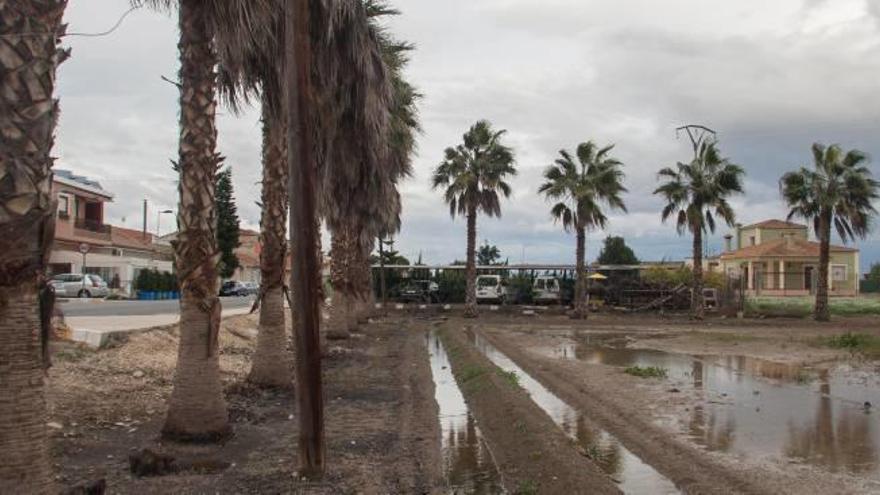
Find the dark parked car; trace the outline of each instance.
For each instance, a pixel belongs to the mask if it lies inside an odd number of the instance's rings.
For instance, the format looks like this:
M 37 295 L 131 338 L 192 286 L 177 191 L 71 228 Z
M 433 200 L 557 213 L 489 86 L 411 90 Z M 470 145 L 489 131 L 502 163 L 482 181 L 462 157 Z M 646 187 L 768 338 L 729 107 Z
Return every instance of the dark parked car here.
M 412 281 L 406 284 L 400 291 L 399 299 L 403 302 L 435 303 L 439 302 L 439 285 L 435 282 L 424 280 Z
M 228 281 L 223 283 L 220 289 L 219 296 L 238 296 L 243 297 L 249 295 L 250 291 L 246 285 L 241 282 L 235 281 Z

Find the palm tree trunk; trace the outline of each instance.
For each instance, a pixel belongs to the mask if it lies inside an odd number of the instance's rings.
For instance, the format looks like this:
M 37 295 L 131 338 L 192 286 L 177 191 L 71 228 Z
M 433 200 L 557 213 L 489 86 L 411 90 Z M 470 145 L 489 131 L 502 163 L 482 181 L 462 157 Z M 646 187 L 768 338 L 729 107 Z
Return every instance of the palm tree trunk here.
M 299 427 L 299 475 L 315 479 L 323 475 L 325 458 L 323 393 L 322 388 L 320 330 L 322 298 L 316 187 L 316 163 L 314 159 L 312 137 L 310 133 L 312 96 L 310 76 L 311 60 L 309 0 L 286 0 L 285 32 L 293 41 L 285 43 L 285 73 L 289 122 L 288 131 L 288 154 L 290 170 L 290 230 L 297 239 L 294 243 L 291 283 L 294 301 L 292 310 L 294 319 L 296 359 L 296 374 L 299 391 L 297 395 Z
M 211 33 L 205 23 L 204 3 L 199 0 L 181 0 L 179 7 L 180 37 L 180 106 L 179 179 L 178 238 L 174 244 L 175 260 L 181 283 L 180 320 L 180 339 L 174 385 L 163 430 L 163 436 L 184 440 L 216 440 L 229 434 L 230 430 L 219 370 L 219 331 L 221 308 L 218 296 L 219 280 L 217 268 L 219 253 L 216 237 L 217 221 L 214 182 L 221 159 L 216 151 L 215 102 L 215 56 Z
M 44 270 L 53 239 L 55 209 L 51 195 L 51 177 L 53 136 L 58 114 L 57 102 L 53 100 L 56 69 L 66 56 L 56 45 L 64 29 L 61 23 L 66 0 L 19 0 L 12 2 L 0 2 L 0 31 L 5 55 L 0 58 L 0 76 L 4 90 L 0 95 L 0 493 L 55 493 L 50 460 L 46 420 L 47 416 L 44 386 L 44 368 L 48 366 L 47 356 L 49 328 L 41 325 L 39 294 L 44 281 Z
M 292 357 L 288 351 L 284 304 L 284 279 L 286 249 L 287 191 L 286 128 L 284 120 L 272 118 L 272 109 L 268 108 L 269 101 L 264 95 L 262 104 L 263 138 L 263 162 L 261 226 L 261 250 L 260 254 L 261 276 L 261 300 L 258 339 L 248 380 L 260 386 L 287 388 L 292 385 Z
M 354 318 L 353 313 L 350 278 L 351 274 L 352 239 L 348 228 L 340 228 L 332 233 L 331 241 L 330 279 L 333 290 L 331 298 L 329 317 L 327 322 L 326 337 L 335 340 L 349 339 L 351 322 Z
M 466 265 L 466 295 L 464 316 L 472 318 L 477 316 L 476 283 L 476 262 L 475 258 L 476 240 L 476 217 L 477 215 L 475 206 L 469 206 L 467 216 L 467 242 Z
M 831 211 L 823 211 L 820 215 L 819 229 L 820 243 L 820 254 L 814 314 L 815 320 L 825 322 L 830 321 L 829 294 L 829 275 L 830 253 L 831 221 Z
M 693 317 L 698 320 L 703 320 L 705 316 L 704 298 L 703 289 L 704 285 L 703 274 L 703 258 L 702 229 L 701 225 L 693 228 L 693 259 L 694 265 L 693 269 L 692 306 Z
M 583 227 L 577 227 L 576 240 L 576 273 L 575 300 L 573 318 L 578 319 L 583 319 L 587 318 L 589 310 L 587 306 L 586 293 L 586 276 L 585 266 L 586 232 Z

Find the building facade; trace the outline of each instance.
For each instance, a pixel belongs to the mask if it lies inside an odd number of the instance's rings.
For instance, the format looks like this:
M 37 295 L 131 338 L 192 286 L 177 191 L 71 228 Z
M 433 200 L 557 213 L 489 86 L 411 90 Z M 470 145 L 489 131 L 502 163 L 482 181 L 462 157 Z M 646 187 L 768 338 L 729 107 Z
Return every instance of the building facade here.
M 64 273 L 91 273 L 99 275 L 113 288 L 127 295 L 133 294 L 133 282 L 141 269 L 152 269 L 167 272 L 173 271 L 172 255 L 170 247 L 157 244 L 152 234 L 114 226 L 105 223 L 105 205 L 113 200 L 113 194 L 103 189 L 100 183 L 64 170 L 55 169 L 53 174 L 52 193 L 57 203 L 55 238 L 49 261 L 50 275 Z
M 727 245 L 724 253 L 718 258 L 718 266 L 728 277 L 740 277 L 744 282 L 746 292 L 750 295 L 785 296 L 806 296 L 814 293 L 817 285 L 820 244 L 809 240 L 808 226 L 779 220 L 770 220 L 743 227 L 738 226 L 734 234 L 727 236 Z M 854 248 L 832 245 L 829 273 L 829 294 L 833 296 L 853 296 L 859 294 L 859 251 Z

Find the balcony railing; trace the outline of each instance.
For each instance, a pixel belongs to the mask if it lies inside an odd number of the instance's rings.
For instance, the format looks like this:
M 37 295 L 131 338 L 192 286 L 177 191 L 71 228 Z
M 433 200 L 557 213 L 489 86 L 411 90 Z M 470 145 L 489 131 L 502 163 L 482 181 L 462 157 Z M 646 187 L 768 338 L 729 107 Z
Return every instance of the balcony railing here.
M 101 234 L 105 234 L 109 235 L 111 232 L 111 226 L 101 223 L 103 222 L 88 219 L 84 219 L 78 218 L 75 222 L 75 228 L 78 229 L 96 233 Z

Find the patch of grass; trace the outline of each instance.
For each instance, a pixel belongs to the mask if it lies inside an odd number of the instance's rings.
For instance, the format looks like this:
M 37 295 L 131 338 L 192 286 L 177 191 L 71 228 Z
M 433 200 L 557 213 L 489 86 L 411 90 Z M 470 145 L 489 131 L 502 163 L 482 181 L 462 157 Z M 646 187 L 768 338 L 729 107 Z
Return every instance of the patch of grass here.
M 499 368 L 495 368 L 498 375 L 513 386 L 518 387 L 520 386 L 519 377 L 516 372 L 512 371 L 505 371 Z
M 812 314 L 815 301 L 815 296 L 807 297 L 757 297 L 749 298 L 746 302 L 746 313 L 753 315 L 761 315 L 781 317 L 807 317 Z M 835 316 L 853 316 L 880 315 L 880 299 L 872 297 L 861 296 L 857 297 L 835 297 L 829 298 L 829 302 L 831 314 Z
M 515 495 L 536 495 L 538 492 L 537 484 L 531 480 L 525 480 L 520 482 L 515 491 Z
M 847 350 L 854 354 L 860 354 L 873 359 L 880 358 L 880 338 L 872 335 L 848 332 L 844 334 L 834 336 L 822 339 L 822 343 L 828 347 Z
M 653 377 L 656 378 L 666 378 L 668 374 L 668 369 L 652 366 L 648 367 L 632 366 L 625 369 L 624 372 L 630 375 L 645 378 Z
M 749 342 L 759 340 L 759 338 L 753 335 L 747 335 L 731 333 L 712 333 L 702 332 L 699 334 L 706 339 L 726 343 Z
M 460 379 L 462 383 L 467 383 L 472 381 L 484 375 L 487 371 L 486 369 L 480 366 L 471 364 L 472 365 L 466 365 L 462 370 L 460 374 Z

